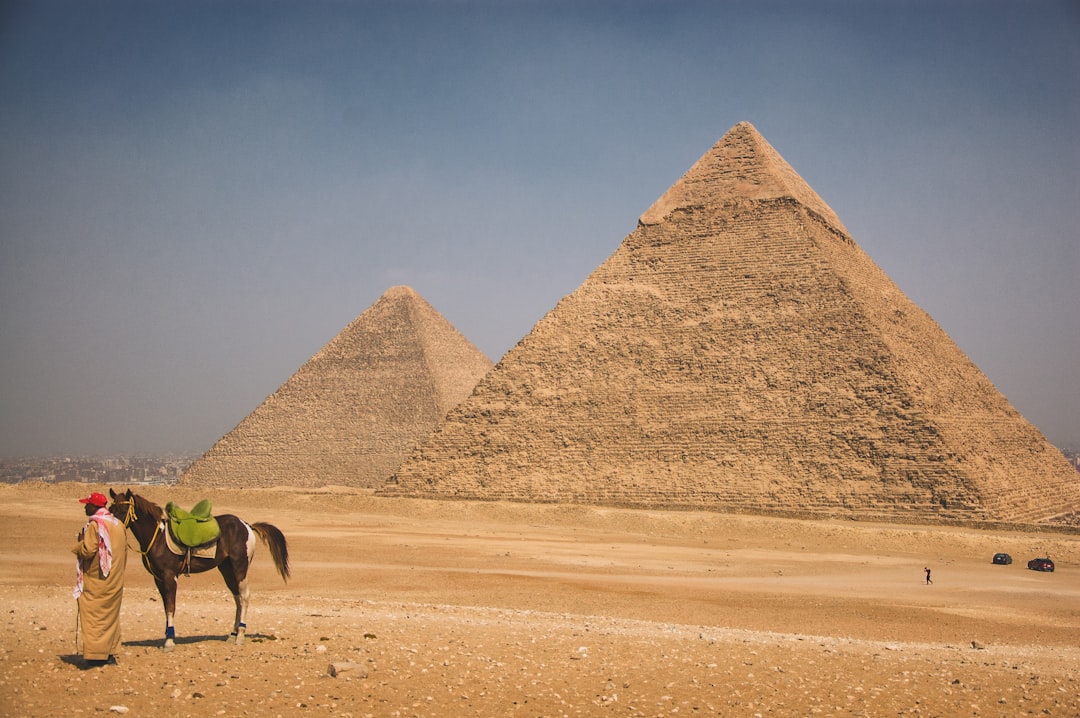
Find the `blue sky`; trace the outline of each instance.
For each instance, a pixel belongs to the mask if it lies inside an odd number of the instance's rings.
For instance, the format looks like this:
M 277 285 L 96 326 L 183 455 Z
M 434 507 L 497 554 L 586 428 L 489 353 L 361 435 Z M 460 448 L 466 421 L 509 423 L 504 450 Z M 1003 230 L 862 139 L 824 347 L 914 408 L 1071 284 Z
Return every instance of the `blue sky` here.
M 390 286 L 409 284 L 494 361 L 615 250 L 643 211 L 735 123 L 749 120 L 838 214 L 856 240 L 914 301 L 928 311 L 1019 410 L 1059 446 L 1080 446 L 1080 5 L 1067 2 L 800 2 L 284 2 L 66 2 L 0 4 L 0 455 L 204 452 Z

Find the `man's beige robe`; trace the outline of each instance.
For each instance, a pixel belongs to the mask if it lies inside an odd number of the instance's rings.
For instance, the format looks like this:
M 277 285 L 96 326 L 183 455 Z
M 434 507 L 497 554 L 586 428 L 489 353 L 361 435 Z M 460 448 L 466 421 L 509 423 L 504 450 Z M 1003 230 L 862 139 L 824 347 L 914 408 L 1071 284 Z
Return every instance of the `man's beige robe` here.
M 120 614 L 123 595 L 126 558 L 126 530 L 121 522 L 113 520 L 108 522 L 112 556 L 112 567 L 107 577 L 102 576 L 98 554 L 99 538 L 97 522 L 90 520 L 84 528 L 81 538 L 72 549 L 82 564 L 83 574 L 83 592 L 78 598 L 80 625 L 83 638 L 83 655 L 86 660 L 104 660 L 117 653 L 121 643 Z

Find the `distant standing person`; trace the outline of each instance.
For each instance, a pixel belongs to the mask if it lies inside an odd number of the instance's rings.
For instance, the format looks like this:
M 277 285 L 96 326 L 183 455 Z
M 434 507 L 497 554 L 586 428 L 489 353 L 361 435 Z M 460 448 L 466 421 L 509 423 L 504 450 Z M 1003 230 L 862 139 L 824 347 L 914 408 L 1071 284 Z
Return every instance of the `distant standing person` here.
M 931 579 L 931 570 L 928 566 L 924 568 L 925 574 L 925 582 L 927 586 L 933 583 Z
M 121 641 L 120 632 L 120 614 L 123 595 L 126 558 L 126 529 L 106 508 L 107 500 L 103 494 L 95 492 L 79 501 L 85 505 L 85 512 L 89 519 L 79 534 L 72 551 L 77 557 L 77 580 L 73 595 L 78 601 L 79 623 L 83 636 L 83 657 L 91 665 L 114 664 Z

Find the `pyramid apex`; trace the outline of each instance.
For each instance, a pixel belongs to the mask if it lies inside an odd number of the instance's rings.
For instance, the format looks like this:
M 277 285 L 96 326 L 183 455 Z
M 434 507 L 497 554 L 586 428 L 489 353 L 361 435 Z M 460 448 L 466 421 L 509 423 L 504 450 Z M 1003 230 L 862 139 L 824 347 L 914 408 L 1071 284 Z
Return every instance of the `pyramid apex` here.
M 638 219 L 641 225 L 657 225 L 677 210 L 707 205 L 717 206 L 742 201 L 769 200 L 788 198 L 798 201 L 844 235 L 849 235 L 838 216 L 831 209 L 782 157 L 751 123 L 743 121 L 733 127 Z
M 402 296 L 419 296 L 416 291 L 409 286 L 405 285 L 396 285 L 390 287 L 384 292 L 383 297 L 390 298 Z

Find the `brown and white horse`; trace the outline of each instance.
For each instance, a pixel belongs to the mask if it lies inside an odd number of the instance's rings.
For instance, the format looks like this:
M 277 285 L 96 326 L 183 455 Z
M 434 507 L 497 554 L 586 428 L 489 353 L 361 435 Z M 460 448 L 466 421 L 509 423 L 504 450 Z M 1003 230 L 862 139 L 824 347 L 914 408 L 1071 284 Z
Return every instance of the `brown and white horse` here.
M 290 574 L 287 542 L 281 531 L 269 523 L 247 523 L 232 514 L 216 516 L 220 532 L 213 558 L 188 557 L 175 554 L 166 544 L 166 518 L 161 507 L 128 489 L 119 495 L 110 488 L 112 500 L 109 510 L 134 536 L 138 543 L 143 565 L 152 576 L 163 601 L 166 619 L 164 650 L 171 651 L 175 645 L 174 617 L 178 576 L 182 573 L 198 573 L 218 568 L 236 603 L 235 622 L 229 641 L 243 643 L 246 627 L 246 617 L 250 594 L 247 579 L 248 568 L 254 557 L 257 536 L 268 546 L 275 565 L 283 580 L 287 580 Z

